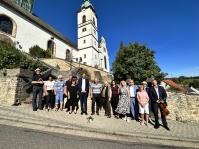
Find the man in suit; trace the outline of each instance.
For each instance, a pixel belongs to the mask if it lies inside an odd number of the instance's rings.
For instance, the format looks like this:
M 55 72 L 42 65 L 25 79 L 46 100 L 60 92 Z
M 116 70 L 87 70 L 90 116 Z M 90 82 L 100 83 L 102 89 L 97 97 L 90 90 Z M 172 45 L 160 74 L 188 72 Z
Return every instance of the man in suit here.
M 82 116 L 84 112 L 86 114 L 84 115 L 88 115 L 87 110 L 87 100 L 89 89 L 89 80 L 86 78 L 86 74 L 84 73 L 82 73 L 82 79 L 81 77 L 78 81 L 78 87 L 80 99 L 81 109 L 81 114 Z
M 149 94 L 151 101 L 153 105 L 154 111 L 155 120 L 155 124 L 154 128 L 157 129 L 158 129 L 160 124 L 159 125 L 158 114 L 158 109 L 160 109 L 162 122 L 163 123 L 163 127 L 168 130 L 171 130 L 168 127 L 167 123 L 166 118 L 162 113 L 162 111 L 160 107 L 160 103 L 166 103 L 167 94 L 164 88 L 158 85 L 156 80 L 153 80 L 152 83 L 152 87 L 150 89 Z
M 137 91 L 138 89 L 137 85 L 134 85 L 134 81 L 132 80 L 130 80 L 129 82 L 128 91 L 129 89 L 130 99 L 130 106 L 131 112 L 133 119 L 136 119 L 134 120 L 139 121 L 139 109 L 138 102 L 136 98 Z

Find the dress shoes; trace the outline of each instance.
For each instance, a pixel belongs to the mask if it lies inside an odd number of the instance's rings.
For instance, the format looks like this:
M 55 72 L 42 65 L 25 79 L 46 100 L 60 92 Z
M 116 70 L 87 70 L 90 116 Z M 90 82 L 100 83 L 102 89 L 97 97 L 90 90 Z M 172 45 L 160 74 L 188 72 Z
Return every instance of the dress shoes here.
M 159 125 L 155 125 L 154 128 L 157 129 L 159 128 Z
M 81 112 L 81 115 L 83 115 L 83 112 Z
M 111 118 L 111 116 L 107 116 L 107 118 Z
M 85 115 L 88 115 L 87 111 L 86 113 L 85 111 Z
M 170 128 L 167 126 L 162 126 L 169 131 L 170 131 Z
M 94 113 L 91 113 L 91 115 L 94 115 Z
M 36 108 L 34 109 L 33 110 L 33 111 L 37 111 L 37 108 Z
M 96 114 L 99 115 L 99 113 Z

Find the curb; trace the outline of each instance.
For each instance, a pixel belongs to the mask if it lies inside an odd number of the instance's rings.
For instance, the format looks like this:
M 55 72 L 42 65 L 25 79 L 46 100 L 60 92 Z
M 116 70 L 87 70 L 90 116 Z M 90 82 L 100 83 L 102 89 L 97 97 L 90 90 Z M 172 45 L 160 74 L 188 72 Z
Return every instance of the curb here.
M 190 142 L 195 143 L 199 143 L 199 140 L 185 138 L 175 137 L 171 137 L 159 135 L 155 135 L 142 133 L 142 134 L 136 132 L 132 134 L 125 132 L 119 131 L 121 132 L 109 131 L 104 131 L 104 130 L 80 126 L 80 127 L 71 126 L 71 124 L 64 124 L 66 125 L 56 123 L 54 122 L 48 122 L 36 121 L 32 119 L 29 119 L 17 117 L 8 117 L 0 115 L 0 119 L 12 121 L 25 123 L 29 124 L 33 124 L 41 126 L 52 127 L 66 129 L 78 130 L 79 131 L 90 132 L 104 134 L 128 137 L 134 137 L 150 139 L 168 140 L 177 141 Z

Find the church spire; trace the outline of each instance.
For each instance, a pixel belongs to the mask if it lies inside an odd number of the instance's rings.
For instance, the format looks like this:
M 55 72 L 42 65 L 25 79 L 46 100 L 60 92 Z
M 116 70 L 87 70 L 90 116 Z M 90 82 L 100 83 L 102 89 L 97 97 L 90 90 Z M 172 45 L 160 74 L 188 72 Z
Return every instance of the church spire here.
M 90 6 L 94 9 L 94 8 L 90 2 L 90 0 L 84 0 L 84 4 L 81 5 L 81 8 L 86 8 Z

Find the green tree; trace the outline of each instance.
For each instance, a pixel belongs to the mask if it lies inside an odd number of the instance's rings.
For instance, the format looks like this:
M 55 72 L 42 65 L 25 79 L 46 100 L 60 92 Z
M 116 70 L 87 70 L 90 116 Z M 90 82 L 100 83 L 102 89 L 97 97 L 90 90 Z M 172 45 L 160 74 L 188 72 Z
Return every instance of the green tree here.
M 189 83 L 190 88 L 191 86 L 195 88 L 199 88 L 199 81 L 197 80 L 193 80 L 194 81 Z
M 45 52 L 45 58 L 51 58 L 51 50 L 48 48 Z
M 33 57 L 41 58 L 45 58 L 46 53 L 45 50 L 44 50 L 37 45 L 34 46 L 29 49 L 29 54 Z
M 179 79 L 179 83 L 181 83 L 186 79 L 188 79 L 184 76 L 179 76 L 178 81 Z
M 135 42 L 134 44 L 130 43 L 128 46 L 124 46 L 123 42 L 120 43 L 120 48 L 116 54 L 116 56 L 115 60 L 112 65 L 112 69 L 115 79 L 120 81 L 122 80 L 126 80 L 130 78 L 134 79 L 134 80 L 136 84 L 140 83 L 148 78 L 150 78 L 152 76 L 154 77 L 159 81 L 164 78 L 167 74 L 168 73 L 161 72 L 161 70 L 159 66 L 157 64 L 154 59 L 155 58 L 154 53 L 155 55 L 155 51 L 151 50 L 145 45 L 140 45 L 139 43 Z

